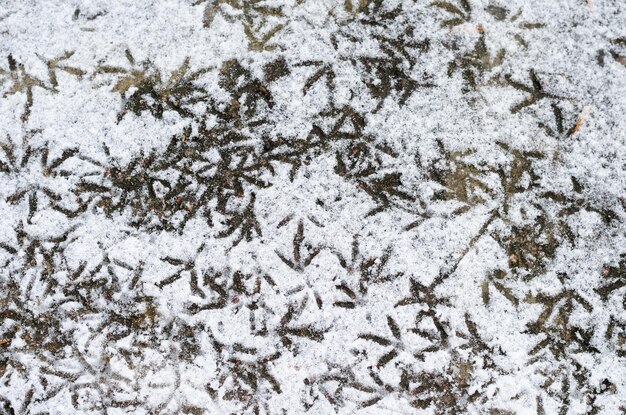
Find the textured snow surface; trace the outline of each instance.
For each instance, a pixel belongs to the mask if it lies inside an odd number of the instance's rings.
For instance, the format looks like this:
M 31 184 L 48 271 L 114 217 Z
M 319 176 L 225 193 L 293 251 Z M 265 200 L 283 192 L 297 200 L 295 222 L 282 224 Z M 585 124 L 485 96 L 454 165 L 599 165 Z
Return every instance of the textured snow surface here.
M 626 7 L 622 0 L 442 1 L 396 0 L 0 0 L 0 414 L 626 414 Z

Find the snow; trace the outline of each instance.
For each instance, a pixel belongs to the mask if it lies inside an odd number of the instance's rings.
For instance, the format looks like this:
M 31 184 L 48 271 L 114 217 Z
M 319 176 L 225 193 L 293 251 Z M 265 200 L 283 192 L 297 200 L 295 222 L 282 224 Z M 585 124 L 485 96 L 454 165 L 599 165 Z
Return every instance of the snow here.
M 23 1 L 3 0 L 0 9 L 0 413 L 101 414 L 330 414 L 615 414 L 626 409 L 626 8 L 617 0 L 508 1 L 318 0 Z

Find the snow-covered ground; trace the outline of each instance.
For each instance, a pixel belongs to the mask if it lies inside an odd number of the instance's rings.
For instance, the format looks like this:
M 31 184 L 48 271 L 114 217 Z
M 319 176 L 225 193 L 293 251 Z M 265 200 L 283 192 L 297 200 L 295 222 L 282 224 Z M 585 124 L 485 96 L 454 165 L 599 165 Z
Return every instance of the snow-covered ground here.
M 626 413 L 626 8 L 622 0 L 444 1 L 394 0 L 0 0 L 0 414 L 613 414 Z

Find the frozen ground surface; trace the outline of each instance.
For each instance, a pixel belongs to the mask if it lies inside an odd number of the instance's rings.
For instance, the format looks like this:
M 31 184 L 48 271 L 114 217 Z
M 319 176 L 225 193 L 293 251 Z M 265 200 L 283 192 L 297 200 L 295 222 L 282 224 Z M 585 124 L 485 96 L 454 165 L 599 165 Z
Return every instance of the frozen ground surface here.
M 499 1 L 267 0 L 150 0 L 0 0 L 0 411 L 4 414 L 610 414 L 626 413 L 626 5 L 620 0 Z

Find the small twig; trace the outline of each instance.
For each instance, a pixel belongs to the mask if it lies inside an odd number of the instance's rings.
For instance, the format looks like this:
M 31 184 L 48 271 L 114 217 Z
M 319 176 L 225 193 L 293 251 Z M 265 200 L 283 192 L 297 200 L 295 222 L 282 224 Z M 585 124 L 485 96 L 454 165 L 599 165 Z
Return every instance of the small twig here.
M 483 224 L 479 231 L 469 242 L 466 247 L 461 254 L 455 261 L 453 265 L 446 270 L 442 270 L 439 276 L 435 278 L 435 279 L 431 285 L 432 288 L 438 285 L 455 273 L 459 265 L 465 257 L 478 241 L 486 232 L 486 231 L 489 226 L 498 215 L 497 209 L 493 209 L 490 213 L 488 220 Z
M 586 118 L 590 113 L 591 111 L 591 107 L 587 106 L 582 111 L 578 119 L 572 132 L 572 134 L 574 134 L 578 132 L 581 128 Z
M 12 341 L 9 339 L 3 339 L 1 340 L 0 341 L 0 345 L 2 345 L 10 343 Z

